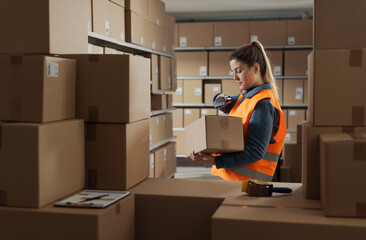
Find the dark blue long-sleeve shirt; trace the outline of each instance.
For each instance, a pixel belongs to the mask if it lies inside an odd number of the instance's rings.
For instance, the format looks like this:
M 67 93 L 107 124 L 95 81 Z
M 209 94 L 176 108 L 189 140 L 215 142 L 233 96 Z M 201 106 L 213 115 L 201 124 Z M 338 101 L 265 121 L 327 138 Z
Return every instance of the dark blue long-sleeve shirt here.
M 275 142 L 274 137 L 279 129 L 279 112 L 272 104 L 269 99 L 263 99 L 257 103 L 249 121 L 247 136 L 247 143 L 244 149 L 244 151 L 224 154 L 220 156 L 215 157 L 216 168 L 230 168 L 247 165 L 255 162 L 263 158 L 269 143 Z M 260 91 L 264 89 L 271 89 L 270 84 L 264 84 L 248 90 L 244 92 L 241 102 L 246 98 L 251 98 Z M 229 96 L 231 99 L 231 103 L 224 107 L 219 109 L 221 111 L 228 114 L 237 102 L 241 94 L 234 96 Z M 216 95 L 214 99 L 218 96 Z

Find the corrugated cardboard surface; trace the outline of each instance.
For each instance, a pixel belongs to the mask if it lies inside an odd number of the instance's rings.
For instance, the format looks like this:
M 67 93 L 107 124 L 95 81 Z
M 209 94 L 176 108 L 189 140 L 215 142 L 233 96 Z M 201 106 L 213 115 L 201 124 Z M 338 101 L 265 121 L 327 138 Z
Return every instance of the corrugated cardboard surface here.
M 51 240 L 62 239 L 79 240 L 81 235 L 83 239 L 100 240 L 116 240 L 122 239 L 131 240 L 135 239 L 134 195 L 131 195 L 104 209 L 57 208 L 49 205 L 40 209 L 0 207 L 0 239 L 7 239 Z
M 176 171 L 177 166 L 176 149 L 176 143 L 174 142 L 169 142 L 166 146 L 166 162 L 165 177 L 169 177 L 173 175 L 177 170 Z
M 104 54 L 104 48 L 96 45 L 90 44 L 88 44 L 88 53 L 91 54 Z M 110 48 L 105 48 L 108 49 Z
M 177 80 L 177 86 L 174 94 L 173 95 L 173 103 L 183 103 L 183 80 Z
M 213 31 L 214 42 L 214 46 L 226 46 L 233 47 L 233 46 L 237 47 L 249 43 L 249 22 L 245 21 L 232 21 L 228 22 L 214 22 L 213 25 L 214 30 Z
M 125 21 L 126 41 L 128 42 L 143 46 L 145 41 L 144 39 L 145 31 L 145 22 L 144 24 L 145 19 L 140 15 L 134 12 L 125 10 Z
M 177 108 L 177 109 L 173 111 L 173 128 L 182 128 L 184 127 L 183 122 L 183 110 L 185 109 L 181 108 Z
M 276 83 L 278 92 L 278 100 L 280 104 L 283 104 L 283 84 L 285 80 L 276 79 Z
M 184 121 L 183 119 L 184 127 L 186 127 L 188 126 L 200 118 L 200 110 L 197 108 L 184 108 Z
M 125 22 L 124 7 L 122 7 L 112 2 L 109 2 L 110 20 L 110 25 L 111 23 L 110 30 L 110 36 L 115 39 L 119 41 L 125 41 L 126 37 L 125 36 Z
M 157 0 L 148 0 L 147 3 L 148 20 L 153 23 L 161 27 L 165 27 L 165 4 L 163 1 Z
M 150 118 L 149 120 L 150 124 L 150 145 L 152 145 L 156 144 L 173 136 L 172 128 L 173 126 L 173 120 L 172 113 L 166 113 L 164 114 L 158 115 Z
M 127 55 L 66 55 L 69 57 L 77 60 L 77 73 L 76 114 L 78 118 L 82 118 L 89 122 L 118 123 L 127 123 L 149 118 L 150 116 L 150 63 L 149 59 L 137 56 Z
M 0 189 L 1 201 L 0 205 L 37 208 L 42 207 L 58 199 L 75 191 L 82 189 L 84 185 L 84 168 L 85 164 L 84 151 L 84 122 L 81 120 L 70 120 L 44 124 L 16 123 L 6 123 L 0 124 L 1 131 L 0 162 Z
M 287 45 L 312 45 L 313 43 L 313 20 L 309 19 L 307 20 L 287 20 Z
M 51 53 L 56 54 L 79 53 L 88 53 L 87 45 L 88 41 L 88 13 L 87 9 L 90 9 L 88 0 L 74 1 L 72 0 L 58 1 L 51 0 L 35 2 L 31 2 L 26 0 L 16 1 L 7 0 L 1 2 L 0 7 L 2 10 L 0 20 L 3 24 L 0 34 L 0 53 L 19 53 L 46 54 Z
M 125 0 L 111 0 L 111 2 L 113 2 L 117 4 L 122 7 L 125 7 Z
M 193 23 L 180 23 L 179 26 L 179 47 L 196 47 L 209 46 L 213 46 L 213 22 L 197 22 Z M 185 42 L 187 44 L 181 44 Z
M 201 108 L 200 111 L 200 116 L 202 117 L 206 115 L 217 115 L 217 111 L 219 110 L 212 108 Z
M 120 55 L 124 55 L 125 53 L 123 52 L 112 48 L 104 47 L 104 54 L 109 54 Z M 96 52 L 96 54 L 101 54 L 97 52 Z
M 167 90 L 172 89 L 171 65 L 171 61 L 170 58 L 162 56 L 159 56 L 159 89 Z
M 366 127 L 357 127 L 353 128 L 345 127 L 316 127 L 312 125 L 309 121 L 303 122 L 302 131 L 302 174 L 304 190 L 304 197 L 311 199 L 320 199 L 320 152 L 319 148 L 320 140 L 319 138 L 321 134 L 339 133 L 351 131 L 358 133 L 366 133 Z
M 364 176 L 365 172 L 366 158 L 365 149 L 366 151 L 366 134 L 357 134 L 341 133 L 339 134 L 328 134 L 320 136 L 320 172 L 321 198 L 324 210 L 326 216 L 349 217 L 366 217 L 365 204 L 366 206 L 366 194 L 363 190 L 366 183 Z M 346 180 L 347 178 L 350 182 Z
M 93 14 L 92 12 L 93 22 L 93 31 L 96 33 L 110 37 L 111 35 L 111 23 L 110 6 L 110 1 L 108 0 L 92 0 L 92 8 Z
M 166 47 L 164 48 L 163 46 L 163 51 L 173 55 L 174 53 L 174 46 L 178 46 L 179 45 L 175 45 L 174 40 L 175 42 L 175 33 L 176 35 L 175 28 L 175 18 L 169 15 L 170 14 L 165 14 L 165 36 L 163 40 Z
M 303 109 L 288 109 L 288 126 L 287 130 L 297 130 L 297 124 L 301 123 L 305 120 L 305 110 Z
M 262 240 L 269 239 L 285 239 L 283 240 L 297 239 L 304 240 L 313 238 L 320 239 L 328 238 L 335 239 L 346 239 L 350 237 L 357 239 L 362 239 L 366 233 L 366 219 L 329 218 L 325 217 L 322 211 L 317 209 L 276 207 L 254 207 L 228 206 L 222 205 L 215 213 L 212 218 L 211 225 L 211 235 L 213 240 L 224 239 L 235 239 L 242 238 L 245 233 L 245 238 Z
M 144 120 L 128 124 L 86 124 L 86 187 L 93 189 L 124 190 L 128 189 L 142 181 L 149 176 L 149 120 Z
M 2 67 L 0 70 L 1 79 L 0 80 L 0 119 L 11 121 L 38 122 L 40 123 L 75 118 L 75 85 L 76 65 L 75 61 L 70 59 L 42 56 L 18 56 L 2 55 L 0 58 L 0 63 Z
M 202 103 L 203 99 L 202 80 L 185 80 L 183 86 L 183 103 Z
M 283 74 L 283 52 L 281 51 L 266 51 L 267 55 L 269 59 L 272 64 L 272 71 L 273 75 L 278 76 L 284 75 Z
M 132 11 L 142 17 L 143 19 L 147 19 L 147 14 L 148 16 L 147 9 L 147 1 L 149 0 L 125 0 L 125 6 L 126 10 L 131 11 Z
M 286 40 L 286 21 L 282 20 L 274 20 L 270 21 L 254 21 L 250 22 L 250 40 L 255 40 L 253 39 L 256 35 L 258 37 L 257 39 L 265 46 L 281 46 L 286 45 L 287 41 Z
M 233 76 L 233 73 L 230 67 L 229 60 L 230 54 L 231 56 L 232 51 L 211 51 L 213 52 L 209 52 L 209 76 L 225 76 L 225 77 L 229 76 Z
M 170 142 L 152 151 L 154 155 L 154 165 L 150 161 L 154 173 L 151 177 L 151 173 L 149 177 L 160 178 L 167 178 L 169 177 L 176 172 L 176 167 L 177 163 L 176 156 L 176 143 L 174 142 Z
M 171 239 L 173 235 L 175 239 L 210 239 L 210 218 L 226 197 L 240 195 L 241 183 L 236 181 L 204 180 L 180 179 L 149 179 L 130 190 L 136 196 L 136 239 Z
M 314 49 L 338 49 L 361 48 L 366 46 L 366 29 L 359 27 L 358 23 L 363 22 L 365 18 L 364 12 L 366 8 L 366 2 L 359 0 L 354 0 L 348 1 L 346 5 L 341 1 L 324 0 L 326 1 L 314 1 Z M 326 14 L 330 12 L 333 14 Z
M 168 98 L 166 97 L 169 95 L 163 94 L 151 94 L 151 110 L 160 110 L 167 109 L 168 105 L 168 101 L 167 103 Z
M 298 143 L 285 143 L 284 148 L 284 166 L 292 167 L 291 168 L 291 182 L 301 183 L 302 179 L 301 175 L 302 173 L 302 145 Z
M 283 97 L 283 103 L 286 104 L 303 104 L 304 94 L 304 83 L 303 79 L 284 79 L 283 82 L 284 86 Z
M 222 80 L 222 92 L 227 95 L 230 96 L 234 95 L 238 95 L 240 92 L 240 90 L 235 80 Z
M 298 50 L 294 51 L 290 50 L 292 51 L 285 51 L 284 57 L 285 59 L 285 76 L 307 76 L 308 74 L 308 68 L 307 57 L 310 53 L 312 51 L 308 50 Z
M 159 56 L 154 54 L 146 54 L 145 57 L 150 59 L 150 67 L 151 71 L 150 74 L 150 78 L 152 82 L 151 87 L 152 91 L 159 90 L 159 59 L 158 61 Z
M 174 130 L 173 133 L 176 138 L 172 141 L 176 142 L 176 154 L 183 155 L 184 155 L 186 150 L 185 143 L 185 131 L 184 129 L 182 130 Z
M 366 105 L 366 100 L 364 91 L 366 84 L 364 77 L 366 74 L 366 49 L 335 49 L 333 50 L 318 50 L 309 55 L 309 81 L 308 85 L 309 89 L 309 120 L 314 123 L 314 126 L 365 126 L 366 113 L 365 109 Z M 330 91 L 328 86 L 332 86 Z M 341 93 L 342 97 L 338 97 Z
M 209 104 L 213 104 L 213 97 L 217 94 L 222 92 L 221 89 L 221 84 L 209 83 L 205 83 L 204 86 L 204 103 Z
M 193 151 L 197 153 L 199 152 L 216 153 L 235 152 L 242 151 L 244 148 L 242 124 L 241 118 L 220 116 L 208 116 L 206 115 L 190 125 L 186 127 L 186 156 L 189 156 L 189 153 Z
M 180 76 L 207 76 L 208 72 L 208 62 L 207 64 L 208 58 L 208 53 L 206 52 L 176 52 L 175 54 L 176 58 L 177 70 L 177 75 Z

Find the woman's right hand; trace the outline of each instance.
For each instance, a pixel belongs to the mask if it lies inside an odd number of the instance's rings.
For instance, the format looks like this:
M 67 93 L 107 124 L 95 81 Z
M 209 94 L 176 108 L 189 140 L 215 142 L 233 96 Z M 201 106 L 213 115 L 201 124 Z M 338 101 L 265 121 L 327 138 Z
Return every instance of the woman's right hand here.
M 220 108 L 225 107 L 227 106 L 227 105 L 231 103 L 231 98 L 230 98 L 226 95 L 222 93 L 218 95 L 218 97 L 217 95 L 215 99 L 222 97 L 226 98 L 225 99 L 225 105 Z

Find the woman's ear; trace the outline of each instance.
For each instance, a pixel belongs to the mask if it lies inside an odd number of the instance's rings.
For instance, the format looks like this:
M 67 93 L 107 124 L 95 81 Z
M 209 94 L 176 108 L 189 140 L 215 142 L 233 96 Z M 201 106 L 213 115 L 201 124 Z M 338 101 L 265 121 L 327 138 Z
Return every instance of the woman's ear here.
M 260 71 L 260 67 L 258 63 L 255 63 L 254 66 L 255 73 L 259 73 Z

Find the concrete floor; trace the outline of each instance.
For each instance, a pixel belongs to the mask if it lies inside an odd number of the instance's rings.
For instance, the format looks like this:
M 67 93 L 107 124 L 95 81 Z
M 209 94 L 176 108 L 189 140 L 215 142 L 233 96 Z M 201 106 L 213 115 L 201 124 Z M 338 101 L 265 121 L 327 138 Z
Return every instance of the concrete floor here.
M 173 176 L 176 178 L 181 178 L 200 179 L 220 180 L 222 180 L 221 178 L 210 174 L 211 170 L 211 168 L 207 167 L 177 167 L 177 171 L 175 175 Z

